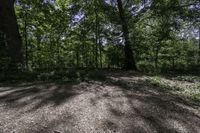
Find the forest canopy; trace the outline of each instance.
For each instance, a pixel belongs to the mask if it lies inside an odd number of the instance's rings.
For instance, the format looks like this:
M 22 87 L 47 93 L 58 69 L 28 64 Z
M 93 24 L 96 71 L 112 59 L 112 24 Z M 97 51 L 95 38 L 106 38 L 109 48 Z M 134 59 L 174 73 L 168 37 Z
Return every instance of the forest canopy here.
M 75 69 L 114 69 L 137 70 L 145 72 L 183 72 L 188 71 L 199 72 L 200 64 L 200 45 L 199 40 L 200 2 L 197 0 L 36 0 L 32 1 L 28 0 L 1 0 L 0 5 L 0 71 L 6 75 L 6 72 L 17 71 L 21 71 L 33 73 L 37 72 L 58 73 L 63 73 L 63 71 Z

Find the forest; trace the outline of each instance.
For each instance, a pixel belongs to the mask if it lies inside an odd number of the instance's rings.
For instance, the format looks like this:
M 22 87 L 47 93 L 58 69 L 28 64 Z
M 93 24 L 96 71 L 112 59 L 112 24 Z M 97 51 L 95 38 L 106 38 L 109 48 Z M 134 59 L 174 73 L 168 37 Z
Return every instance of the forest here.
M 36 133 L 45 132 L 54 133 L 77 132 L 97 133 L 117 132 L 121 133 L 132 132 L 157 132 L 198 133 L 200 130 L 200 4 L 199 0 L 0 0 L 0 133 L 14 132 L 19 133 L 27 133 L 31 132 Z

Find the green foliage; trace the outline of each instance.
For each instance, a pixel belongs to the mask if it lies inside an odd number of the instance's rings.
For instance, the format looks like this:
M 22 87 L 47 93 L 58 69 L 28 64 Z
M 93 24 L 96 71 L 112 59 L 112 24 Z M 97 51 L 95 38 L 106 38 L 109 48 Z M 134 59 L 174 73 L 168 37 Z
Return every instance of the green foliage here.
M 73 0 L 37 1 L 20 0 L 15 4 L 16 14 L 18 21 L 20 32 L 23 42 L 24 63 L 19 68 L 23 71 L 34 73 L 38 79 L 42 80 L 59 79 L 73 79 L 83 80 L 86 72 L 75 72 L 78 70 L 87 68 L 91 69 L 98 68 L 114 68 L 121 69 L 124 65 L 125 56 L 124 49 L 124 43 L 118 11 L 115 1 L 110 2 L 99 0 L 95 1 Z M 146 1 L 141 2 L 142 1 L 132 1 L 124 2 L 123 5 L 125 12 L 125 16 L 128 21 L 129 35 L 132 48 L 139 70 L 146 72 L 159 72 L 170 73 L 177 72 L 182 73 L 186 71 L 196 73 L 200 72 L 198 60 L 200 56 L 199 51 L 199 45 L 197 37 L 198 24 L 196 15 L 200 12 L 196 8 L 196 1 L 166 0 L 155 0 L 149 3 Z M 4 35 L 0 32 L 0 69 L 2 73 L 10 67 L 10 60 L 8 56 L 8 48 L 5 42 Z M 194 5 L 190 6 L 193 1 Z
M 123 66 L 124 55 L 123 52 L 123 46 L 119 45 L 116 46 L 108 45 L 106 51 L 106 56 L 107 58 L 106 59 L 108 65 L 109 63 L 109 67 L 116 68 L 114 67 L 118 68 L 122 68 Z
M 147 61 L 143 60 L 145 61 L 139 61 L 137 64 L 141 72 L 142 71 L 147 73 L 155 71 L 154 70 L 154 66 L 151 62 Z
M 163 91 L 166 92 L 175 92 L 188 98 L 189 99 L 191 99 L 200 100 L 200 87 L 199 80 L 200 82 L 199 76 L 179 76 L 171 78 L 171 80 L 159 77 L 160 76 L 155 76 L 157 77 L 151 77 L 148 79 L 153 86 L 157 87 Z M 182 83 L 182 84 L 179 83 L 183 82 Z

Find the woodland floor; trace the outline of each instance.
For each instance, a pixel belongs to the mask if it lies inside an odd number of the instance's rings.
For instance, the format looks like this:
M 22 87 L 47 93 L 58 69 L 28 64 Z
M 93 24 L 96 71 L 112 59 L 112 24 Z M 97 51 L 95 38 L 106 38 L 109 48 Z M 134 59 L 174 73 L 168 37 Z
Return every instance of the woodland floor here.
M 113 73 L 108 75 L 107 79 L 104 81 L 87 81 L 79 83 L 67 84 L 45 83 L 32 83 L 9 85 L 1 84 L 0 91 L 0 133 L 69 133 L 110 133 L 114 132 L 121 133 L 157 133 L 155 132 L 164 133 L 200 133 L 200 100 L 198 99 L 200 88 L 198 77 L 191 80 L 180 80 L 179 78 L 169 77 L 154 77 L 133 73 Z

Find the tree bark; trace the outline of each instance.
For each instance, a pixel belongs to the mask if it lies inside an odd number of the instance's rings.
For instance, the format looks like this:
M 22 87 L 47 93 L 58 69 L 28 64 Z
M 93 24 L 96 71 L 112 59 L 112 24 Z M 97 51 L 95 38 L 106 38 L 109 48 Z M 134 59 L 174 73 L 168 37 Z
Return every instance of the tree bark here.
M 136 64 L 135 61 L 131 47 L 129 38 L 129 34 L 127 22 L 125 15 L 124 10 L 122 3 L 122 1 L 121 0 L 117 0 L 117 4 L 119 12 L 119 14 L 121 21 L 123 35 L 125 42 L 124 53 L 125 51 L 125 57 L 124 68 L 127 70 L 137 70 Z
M 155 61 L 155 72 L 159 71 L 158 70 L 158 64 L 159 56 L 158 58 L 159 50 L 158 46 L 156 46 L 155 51 L 155 58 L 154 63 Z
M 100 57 L 100 64 L 101 70 L 103 68 L 103 64 L 102 55 L 102 51 L 103 47 L 101 41 L 99 41 L 99 45 Z
M 1 0 L 0 3 L 0 21 L 1 19 L 0 25 L 0 29 L 6 36 L 6 42 L 8 46 L 9 52 L 10 53 L 8 53 L 11 59 L 11 64 L 15 65 L 19 63 L 22 63 L 22 50 L 21 52 L 22 46 L 22 41 L 19 33 L 19 29 L 17 23 L 17 21 L 15 13 L 14 4 L 15 0 Z
M 99 64 L 98 63 L 98 58 L 99 54 L 98 54 L 99 40 L 99 21 L 98 10 L 98 6 L 97 8 L 98 4 L 97 0 L 95 0 L 94 7 L 95 5 L 95 10 L 94 8 L 95 12 L 95 65 L 97 69 Z
M 199 28 L 199 45 L 198 58 L 198 62 L 200 65 L 200 26 Z
M 27 22 L 27 18 L 28 20 L 27 15 L 27 10 L 25 10 L 24 23 L 24 37 L 25 41 L 24 39 L 25 47 L 25 61 L 26 69 L 28 72 L 28 37 L 27 26 L 28 28 Z

